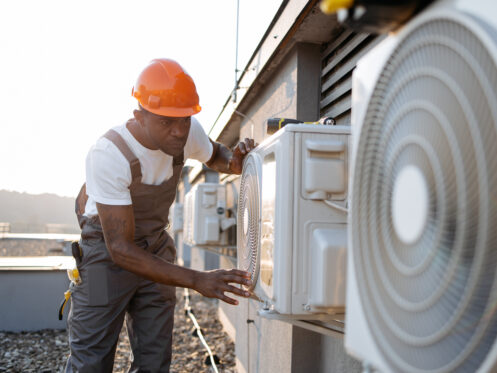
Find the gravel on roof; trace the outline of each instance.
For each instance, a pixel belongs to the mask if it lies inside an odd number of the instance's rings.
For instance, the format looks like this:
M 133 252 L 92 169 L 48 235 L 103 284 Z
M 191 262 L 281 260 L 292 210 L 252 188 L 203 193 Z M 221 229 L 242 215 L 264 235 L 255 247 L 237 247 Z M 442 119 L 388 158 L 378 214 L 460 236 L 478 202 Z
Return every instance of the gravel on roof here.
M 69 351 L 67 331 L 49 330 L 15 333 L 9 332 L 0 332 L 0 372 L 35 372 L 50 373 L 63 371 Z M 211 372 L 210 368 L 204 363 L 207 354 L 198 337 L 192 336 L 193 326 L 191 321 L 184 313 L 183 289 L 177 289 L 177 296 L 178 301 L 175 313 L 175 323 L 173 339 L 173 354 L 171 368 L 171 372 Z M 218 368 L 219 372 L 235 372 L 235 363 L 234 344 L 222 328 L 217 316 L 217 301 L 203 297 L 197 293 L 190 291 L 191 297 L 191 306 L 199 323 L 209 347 L 221 359 Z M 127 372 L 130 362 L 130 347 L 125 328 L 122 329 L 118 344 L 113 372 Z

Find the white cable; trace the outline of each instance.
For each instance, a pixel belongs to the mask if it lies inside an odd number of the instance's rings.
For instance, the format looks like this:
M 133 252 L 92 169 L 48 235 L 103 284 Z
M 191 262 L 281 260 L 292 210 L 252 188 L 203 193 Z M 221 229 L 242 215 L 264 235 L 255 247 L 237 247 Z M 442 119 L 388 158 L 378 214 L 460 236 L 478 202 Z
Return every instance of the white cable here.
M 211 350 L 207 343 L 202 334 L 201 329 L 194 315 L 191 311 L 191 308 L 189 304 L 190 296 L 187 288 L 185 288 L 184 291 L 185 305 L 185 309 L 193 323 L 196 330 L 198 336 L 204 346 L 208 352 L 211 363 L 211 368 L 212 368 L 214 372 L 219 373 Z
M 347 213 L 348 213 L 348 209 L 337 204 L 327 200 L 323 200 L 324 203 L 330 207 L 331 207 L 342 212 Z

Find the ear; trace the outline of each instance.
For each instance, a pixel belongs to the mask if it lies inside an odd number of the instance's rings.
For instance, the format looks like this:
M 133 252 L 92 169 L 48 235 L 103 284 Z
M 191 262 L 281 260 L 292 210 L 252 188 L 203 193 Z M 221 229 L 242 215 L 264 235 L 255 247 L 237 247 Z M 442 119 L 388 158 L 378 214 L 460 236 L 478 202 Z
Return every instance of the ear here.
M 143 112 L 137 109 L 136 108 L 133 112 L 134 117 L 138 123 L 139 123 L 141 127 L 144 127 L 144 116 Z

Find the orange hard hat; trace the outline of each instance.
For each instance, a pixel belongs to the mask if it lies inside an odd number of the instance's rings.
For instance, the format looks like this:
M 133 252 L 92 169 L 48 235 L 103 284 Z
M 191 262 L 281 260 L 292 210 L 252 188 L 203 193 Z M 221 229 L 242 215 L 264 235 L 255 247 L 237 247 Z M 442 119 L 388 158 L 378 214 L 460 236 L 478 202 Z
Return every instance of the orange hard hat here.
M 186 117 L 194 115 L 201 111 L 199 104 L 199 98 L 193 80 L 176 61 L 169 59 L 154 59 L 149 64 L 140 74 L 135 85 L 132 90 L 132 94 L 139 102 L 144 109 L 158 115 L 173 117 Z

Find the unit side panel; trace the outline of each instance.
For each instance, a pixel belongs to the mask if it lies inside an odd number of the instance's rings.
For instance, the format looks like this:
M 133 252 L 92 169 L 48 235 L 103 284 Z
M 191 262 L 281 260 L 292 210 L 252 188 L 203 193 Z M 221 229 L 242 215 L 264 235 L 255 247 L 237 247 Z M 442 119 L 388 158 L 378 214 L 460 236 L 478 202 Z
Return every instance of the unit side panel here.
M 295 175 L 293 184 L 294 190 L 294 210 L 293 219 L 294 223 L 293 238 L 294 242 L 293 253 L 294 260 L 293 265 L 292 298 L 292 313 L 298 314 L 307 313 L 310 309 L 306 310 L 309 300 L 309 289 L 311 277 L 311 245 L 310 238 L 312 234 L 306 231 L 307 227 L 311 227 L 313 222 L 317 223 L 321 226 L 328 223 L 331 227 L 337 224 L 346 224 L 347 220 L 347 215 L 342 211 L 337 210 L 329 206 L 322 200 L 314 200 L 303 197 L 303 179 L 305 175 L 306 159 L 309 155 L 304 145 L 310 141 L 325 143 L 328 142 L 333 143 L 342 142 L 347 148 L 349 136 L 342 134 L 318 133 L 296 133 L 295 140 Z
M 277 145 L 276 150 L 277 185 L 276 190 L 276 195 L 275 244 L 276 253 L 275 258 L 275 291 L 276 301 L 275 308 L 281 313 L 291 313 L 291 287 L 292 275 L 293 239 L 294 223 L 293 219 L 295 202 L 293 198 L 294 193 L 292 180 L 295 178 L 294 173 L 295 167 L 293 137 L 293 133 L 284 133 Z

